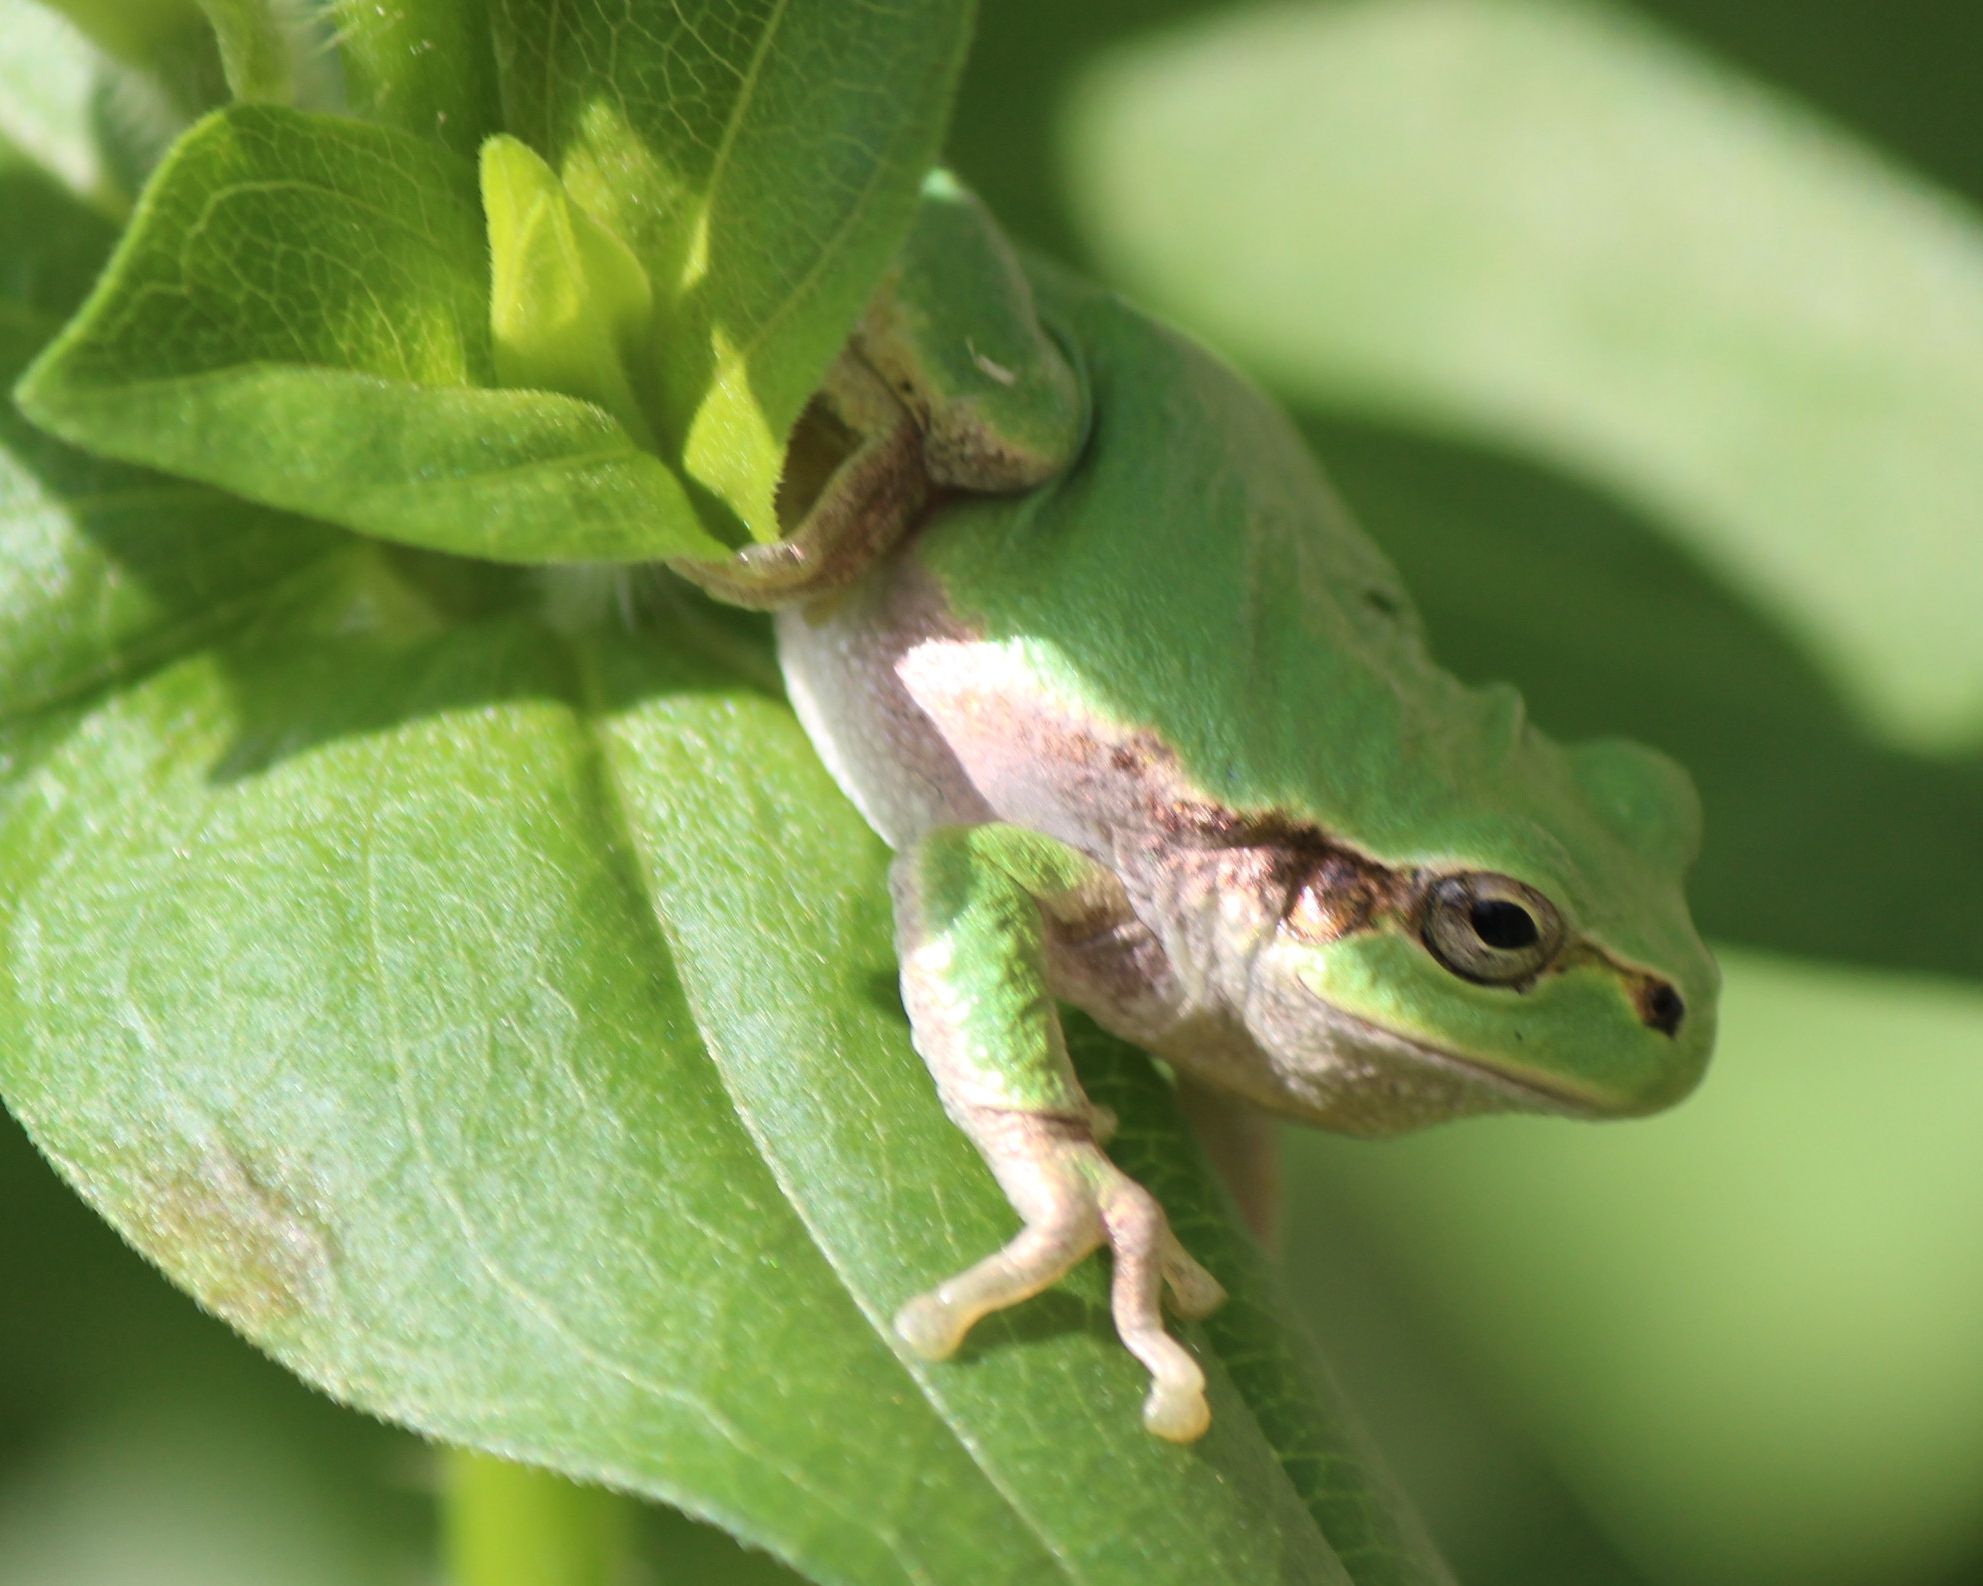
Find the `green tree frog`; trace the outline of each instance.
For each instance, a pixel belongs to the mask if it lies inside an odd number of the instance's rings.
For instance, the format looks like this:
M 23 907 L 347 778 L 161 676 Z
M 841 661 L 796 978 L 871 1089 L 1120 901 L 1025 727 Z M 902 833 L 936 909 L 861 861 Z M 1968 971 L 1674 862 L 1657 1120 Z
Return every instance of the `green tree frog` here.
M 1713 1040 L 1718 971 L 1692 926 L 1681 883 L 1698 844 L 1699 808 L 1685 772 L 1654 752 L 1620 740 L 1560 746 L 1534 728 L 1511 688 L 1466 686 L 1435 666 L 1399 576 L 1344 512 L 1287 419 L 1216 359 L 1103 291 L 1046 266 L 1021 266 L 974 198 L 938 178 L 890 275 L 794 439 L 782 488 L 791 534 L 722 562 L 681 562 L 677 569 L 730 601 L 773 608 L 790 696 L 828 767 L 890 846 L 904 1003 L 947 1112 L 980 1151 L 1024 1226 L 1010 1244 L 903 1306 L 894 1325 L 905 1344 L 932 1358 L 950 1354 L 978 1318 L 1040 1292 L 1105 1242 L 1112 1249 L 1115 1326 L 1152 1378 L 1143 1419 L 1160 1437 L 1195 1439 L 1209 1421 L 1201 1368 L 1163 1324 L 1163 1296 L 1188 1318 L 1218 1305 L 1220 1286 L 1178 1243 L 1158 1202 L 1105 1154 L 1110 1122 L 1085 1096 L 1062 1046 L 1061 1000 L 1165 1059 L 1191 1094 L 1362 1136 L 1508 1109 L 1597 1118 L 1646 1114 L 1683 1098 L 1700 1078 Z M 1230 1106 L 1211 1112 L 1213 1144 L 1247 1146 Z

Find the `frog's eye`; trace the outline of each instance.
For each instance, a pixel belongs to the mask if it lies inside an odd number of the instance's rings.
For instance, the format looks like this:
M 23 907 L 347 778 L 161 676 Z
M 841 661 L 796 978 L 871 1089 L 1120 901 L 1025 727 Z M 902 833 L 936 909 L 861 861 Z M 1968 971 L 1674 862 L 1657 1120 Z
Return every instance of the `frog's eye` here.
M 1563 943 L 1564 929 L 1560 914 L 1543 895 L 1511 878 L 1491 873 L 1473 872 L 1443 877 L 1428 892 L 1422 928 L 1423 940 L 1435 959 L 1463 979 L 1486 985 L 1509 985 L 1531 979 L 1553 959 Z

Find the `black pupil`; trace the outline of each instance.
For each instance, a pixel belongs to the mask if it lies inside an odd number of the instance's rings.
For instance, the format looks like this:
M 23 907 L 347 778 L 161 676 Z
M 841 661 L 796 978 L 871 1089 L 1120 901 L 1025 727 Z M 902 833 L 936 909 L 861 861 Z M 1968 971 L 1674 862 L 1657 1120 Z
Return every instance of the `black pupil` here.
M 1515 951 L 1533 947 L 1539 941 L 1539 929 L 1529 912 L 1517 904 L 1503 900 L 1478 899 L 1471 904 L 1470 922 L 1474 931 L 1484 945 L 1498 950 Z

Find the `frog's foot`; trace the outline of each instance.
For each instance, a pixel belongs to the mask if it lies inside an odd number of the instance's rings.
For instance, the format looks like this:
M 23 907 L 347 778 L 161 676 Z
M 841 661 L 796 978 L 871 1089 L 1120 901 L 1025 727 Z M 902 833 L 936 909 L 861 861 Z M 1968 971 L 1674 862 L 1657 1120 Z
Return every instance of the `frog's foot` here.
M 1151 1374 L 1152 1386 L 1142 1414 L 1149 1431 L 1176 1442 L 1196 1440 L 1210 1424 L 1203 1372 L 1191 1355 L 1164 1330 L 1161 1301 L 1166 1289 L 1178 1314 L 1195 1319 L 1214 1311 L 1226 1297 L 1220 1284 L 1178 1243 L 1156 1198 L 1113 1166 L 1080 1123 L 1036 1115 L 1006 1114 L 999 1127 L 980 1134 L 994 1171 L 1026 1227 L 1003 1249 L 902 1307 L 894 1321 L 896 1334 L 915 1352 L 935 1360 L 953 1354 L 977 1320 L 1042 1292 L 1106 1241 L 1114 1254 L 1112 1308 L 1119 1337 Z
M 860 359 L 846 355 L 835 365 L 823 390 L 803 414 L 789 444 L 786 469 L 778 494 L 784 538 L 746 546 L 724 559 L 674 558 L 670 568 L 721 600 L 750 609 L 770 609 L 803 603 L 855 583 L 902 536 L 929 504 L 932 488 L 923 457 L 924 438 L 919 423 Z

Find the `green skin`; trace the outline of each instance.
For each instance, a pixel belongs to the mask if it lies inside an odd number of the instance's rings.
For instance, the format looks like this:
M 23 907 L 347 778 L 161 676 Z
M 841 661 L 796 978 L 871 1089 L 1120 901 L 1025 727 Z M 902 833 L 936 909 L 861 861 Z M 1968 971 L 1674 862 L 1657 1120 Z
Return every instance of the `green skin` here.
M 1650 750 L 1615 740 L 1560 747 L 1528 724 L 1512 689 L 1468 687 L 1434 666 L 1397 573 L 1346 515 L 1283 415 L 1214 358 L 1105 293 L 1044 267 L 1023 272 L 976 201 L 937 178 L 902 254 L 794 450 L 794 481 L 811 466 L 817 491 L 788 540 L 721 564 L 676 564 L 725 598 L 779 609 L 780 654 L 795 703 L 829 767 L 899 855 L 894 879 L 905 1004 L 948 1111 L 977 1144 L 1026 1226 L 1012 1244 L 903 1308 L 896 1330 L 923 1354 L 948 1355 L 980 1316 L 1040 1291 L 1105 1241 L 1113 1248 L 1117 1329 L 1153 1377 L 1144 1420 L 1158 1435 L 1189 1441 L 1209 1423 L 1201 1371 L 1162 1326 L 1163 1291 L 1186 1316 L 1217 1305 L 1219 1286 L 1176 1243 L 1156 1202 L 1106 1158 L 1107 1119 L 1089 1105 L 1066 1058 L 1055 1005 L 1065 999 L 1168 1059 L 1243 1193 L 1258 1184 L 1265 1148 L 1231 1105 L 1366 1135 L 1501 1109 L 1628 1117 L 1672 1105 L 1698 1083 L 1712 1044 L 1718 972 L 1691 924 L 1681 884 L 1698 842 L 1699 809 L 1684 771 Z

